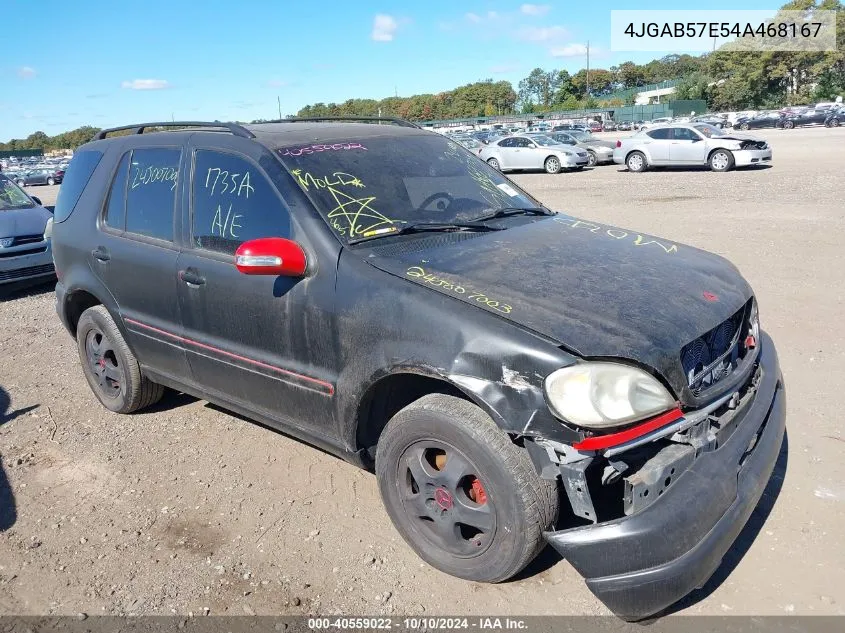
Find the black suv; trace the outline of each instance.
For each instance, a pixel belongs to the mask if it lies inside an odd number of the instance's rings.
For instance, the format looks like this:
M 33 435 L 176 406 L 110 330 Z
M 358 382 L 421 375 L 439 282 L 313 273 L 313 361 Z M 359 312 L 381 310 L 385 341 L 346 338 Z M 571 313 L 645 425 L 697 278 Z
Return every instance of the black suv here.
M 58 199 L 53 232 L 57 312 L 78 345 L 82 369 L 93 392 L 106 408 L 126 414 L 153 404 L 167 386 L 203 398 L 302 438 L 376 473 L 384 503 L 399 533 L 422 558 L 447 573 L 478 581 L 500 582 L 520 572 L 548 541 L 586 577 L 591 590 L 621 616 L 634 619 L 659 611 L 708 579 L 752 512 L 772 472 L 784 433 L 785 399 L 775 347 L 759 327 L 755 297 L 738 270 L 723 258 L 680 244 L 550 211 L 513 183 L 455 142 L 400 120 L 292 120 L 245 126 L 216 123 L 147 124 L 119 137 L 106 130 L 76 152 Z

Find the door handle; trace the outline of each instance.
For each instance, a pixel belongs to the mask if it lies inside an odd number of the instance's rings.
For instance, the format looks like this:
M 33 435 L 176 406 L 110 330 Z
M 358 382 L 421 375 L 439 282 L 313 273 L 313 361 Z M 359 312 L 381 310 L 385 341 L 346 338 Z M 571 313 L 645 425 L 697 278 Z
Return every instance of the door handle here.
M 101 262 L 106 262 L 110 260 L 110 253 L 104 246 L 99 246 L 91 252 L 92 256 L 96 259 Z
M 179 278 L 183 281 L 190 287 L 197 288 L 205 284 L 205 279 L 195 268 L 187 268 L 187 269 L 179 271 Z

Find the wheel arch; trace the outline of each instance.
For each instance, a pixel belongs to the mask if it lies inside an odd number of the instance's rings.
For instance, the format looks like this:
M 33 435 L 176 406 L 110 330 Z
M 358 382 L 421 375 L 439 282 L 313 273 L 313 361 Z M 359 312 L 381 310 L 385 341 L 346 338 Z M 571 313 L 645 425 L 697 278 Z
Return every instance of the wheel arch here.
M 454 396 L 476 404 L 501 427 L 501 417 L 498 412 L 482 399 L 468 390 L 462 388 L 446 377 L 433 371 L 428 373 L 421 369 L 400 369 L 378 378 L 371 383 L 358 403 L 355 421 L 355 450 L 361 457 L 366 466 L 372 467 L 376 447 L 382 432 L 392 417 L 402 409 L 422 397 L 434 393 Z
M 646 164 L 649 165 L 651 164 L 650 156 L 647 151 L 641 148 L 633 148 L 626 152 L 624 159 L 624 163 L 627 165 L 628 158 L 635 153 L 639 153 L 643 155 L 646 161 Z
M 106 303 L 89 291 L 81 288 L 77 288 L 68 292 L 65 296 L 63 309 L 67 327 L 73 336 L 76 337 L 77 326 L 82 314 L 88 309 L 97 305 L 104 305 L 108 309 Z
M 709 151 L 707 155 L 706 160 L 709 164 L 709 162 L 714 153 L 718 151 L 723 151 L 728 153 L 735 160 L 732 150 L 722 147 L 715 147 Z

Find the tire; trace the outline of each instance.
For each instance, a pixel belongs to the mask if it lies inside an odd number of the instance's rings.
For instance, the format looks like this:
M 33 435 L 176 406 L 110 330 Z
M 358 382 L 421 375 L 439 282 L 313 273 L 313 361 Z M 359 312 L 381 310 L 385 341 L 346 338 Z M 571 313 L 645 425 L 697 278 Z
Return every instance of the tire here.
M 488 165 L 489 165 L 493 168 L 499 171 L 501 171 L 501 169 L 500 164 L 498 160 L 494 158 L 491 158 L 487 160 Z
M 784 129 L 792 129 L 795 127 L 795 123 L 792 121 L 785 121 L 783 125 Z
M 831 126 L 834 127 L 838 127 L 840 126 L 840 122 L 839 119 L 834 118 L 831 122 Z
M 647 170 L 648 166 L 646 158 L 642 152 L 634 151 L 629 154 L 626 158 L 626 165 L 629 171 L 637 173 L 642 172 Z
M 715 172 L 726 172 L 733 168 L 735 162 L 733 155 L 729 150 L 721 149 L 716 149 L 709 157 L 708 162 L 710 169 Z
M 152 405 L 160 400 L 164 392 L 164 387 L 149 380 L 143 376 L 139 364 L 126 343 L 110 314 L 101 304 L 85 310 L 79 320 L 77 328 L 77 347 L 84 374 L 92 391 L 106 408 L 117 413 L 131 413 Z
M 740 125 L 740 130 L 747 131 L 749 128 L 748 124 L 746 123 L 744 123 Z
M 588 150 L 588 166 L 590 167 L 594 167 L 597 165 L 598 161 L 597 155 L 592 151 Z
M 520 572 L 544 547 L 543 531 L 554 528 L 559 509 L 558 483 L 540 478 L 525 449 L 519 447 L 476 405 L 459 397 L 430 393 L 398 412 L 387 425 L 378 443 L 376 458 L 376 473 L 383 502 L 394 525 L 407 544 L 424 560 L 437 569 L 457 577 L 480 582 L 502 582 Z
M 52 177 L 47 179 L 47 185 L 51 185 L 49 186 L 55 185 L 55 181 Z
M 17 183 L 19 187 L 24 187 L 25 185 L 25 181 L 23 180 L 18 180 Z
M 554 156 L 549 156 L 544 162 L 544 168 L 547 174 L 558 174 L 562 169 L 561 160 Z

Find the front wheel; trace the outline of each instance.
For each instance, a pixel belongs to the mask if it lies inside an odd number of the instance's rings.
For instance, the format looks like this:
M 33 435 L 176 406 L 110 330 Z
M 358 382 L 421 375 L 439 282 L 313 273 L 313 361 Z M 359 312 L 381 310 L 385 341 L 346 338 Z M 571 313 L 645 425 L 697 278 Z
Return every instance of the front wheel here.
M 119 413 L 131 413 L 151 405 L 161 399 L 165 388 L 143 376 L 138 362 L 126 343 L 110 314 L 101 304 L 85 310 L 79 320 L 77 327 L 77 337 L 78 351 L 84 374 L 93 393 L 107 409 Z
M 53 177 L 47 179 L 47 184 L 51 186 L 55 185 L 55 181 Z
M 560 161 L 557 157 L 551 156 L 546 159 L 544 163 L 544 167 L 545 171 L 549 174 L 557 174 L 561 171 L 562 167 Z
M 626 159 L 626 165 L 629 171 L 634 172 L 644 172 L 647 168 L 647 162 L 644 154 L 638 151 L 635 151 L 628 155 Z
M 795 123 L 792 121 L 785 121 L 783 125 L 784 129 L 792 129 L 795 127 Z
M 596 153 L 592 151 L 588 151 L 588 166 L 590 167 L 594 167 L 598 164 L 598 159 Z
M 839 119 L 833 119 L 831 122 L 831 126 L 834 127 L 838 127 L 840 126 L 840 122 Z
M 709 165 L 712 171 L 719 172 L 725 172 L 731 169 L 734 164 L 734 158 L 731 152 L 727 150 L 719 149 L 712 153 L 709 159 Z
M 740 125 L 740 129 L 744 131 L 746 131 L 749 129 L 749 125 L 746 123 L 744 123 Z
M 501 171 L 501 169 L 500 164 L 498 160 L 494 158 L 491 158 L 487 160 L 488 165 L 489 165 L 493 168 L 499 171 Z
M 18 180 L 17 183 L 19 187 L 24 187 L 25 185 L 25 181 L 23 180 Z
M 379 440 L 376 457 L 376 473 L 382 498 L 397 531 L 420 557 L 437 569 L 461 578 L 483 582 L 501 582 L 520 572 L 544 546 L 542 533 L 554 526 L 560 508 L 556 482 L 540 478 L 525 449 L 518 447 L 477 405 L 462 399 L 441 394 L 430 394 L 405 407 L 391 419 Z

